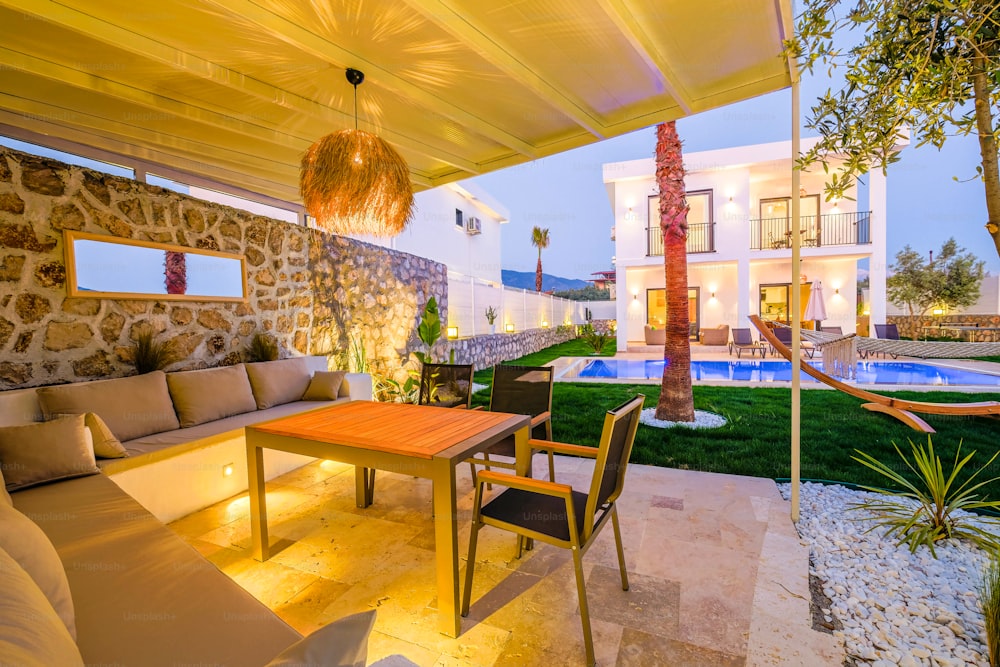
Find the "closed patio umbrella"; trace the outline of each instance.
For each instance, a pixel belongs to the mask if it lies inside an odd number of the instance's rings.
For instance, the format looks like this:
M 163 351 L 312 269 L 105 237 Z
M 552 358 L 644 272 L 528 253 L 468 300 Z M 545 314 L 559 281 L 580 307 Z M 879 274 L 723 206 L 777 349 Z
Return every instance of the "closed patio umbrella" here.
M 809 297 L 806 307 L 804 317 L 805 320 L 815 320 L 817 331 L 819 328 L 820 322 L 828 317 L 827 316 L 823 294 L 821 281 L 816 280 L 812 284 Z

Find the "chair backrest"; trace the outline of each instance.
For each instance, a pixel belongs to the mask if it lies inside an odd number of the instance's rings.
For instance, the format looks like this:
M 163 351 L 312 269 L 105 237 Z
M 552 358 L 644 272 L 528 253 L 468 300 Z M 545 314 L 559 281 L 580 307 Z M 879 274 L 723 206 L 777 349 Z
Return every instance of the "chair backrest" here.
M 875 324 L 876 336 L 881 339 L 895 340 L 899 340 L 899 334 L 897 324 Z
M 627 465 L 630 457 L 644 402 L 646 396 L 640 394 L 611 410 L 606 414 L 592 481 L 587 503 L 587 515 L 592 518 L 599 509 L 607 503 L 615 500 L 622 492 Z M 581 537 L 585 540 L 589 538 L 593 528 L 593 520 L 585 522 L 585 534 Z
M 731 331 L 733 339 L 733 343 L 736 345 L 753 345 L 753 340 L 750 328 L 733 328 Z
M 827 333 L 843 334 L 842 327 L 840 326 L 822 326 L 820 330 Z
M 469 408 L 471 404 L 473 369 L 472 364 L 441 364 L 425 363 L 422 368 L 418 400 L 418 404 L 442 407 L 462 407 Z
M 490 411 L 529 415 L 533 417 L 551 410 L 554 370 L 551 366 L 537 367 L 506 365 L 501 364 L 494 367 L 493 383 L 491 392 Z
M 779 341 L 789 346 L 791 345 L 792 339 L 792 331 L 790 328 L 778 326 L 771 330 L 772 332 Z

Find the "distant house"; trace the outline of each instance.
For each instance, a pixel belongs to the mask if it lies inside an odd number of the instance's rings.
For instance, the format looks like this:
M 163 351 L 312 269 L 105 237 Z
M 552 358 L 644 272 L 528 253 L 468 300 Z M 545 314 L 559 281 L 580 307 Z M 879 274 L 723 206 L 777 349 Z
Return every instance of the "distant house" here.
M 789 141 L 685 154 L 688 211 L 688 258 L 689 312 L 693 332 L 727 323 L 731 328 L 750 326 L 746 317 L 752 314 L 779 321 L 789 321 L 793 291 L 799 290 L 803 312 L 813 282 L 822 280 L 828 316 L 823 326 L 840 326 L 846 332 L 855 331 L 859 259 L 870 259 L 870 310 L 872 323 L 886 321 L 886 180 L 878 169 L 868 175 L 867 201 L 859 201 L 856 186 L 841 201 L 826 201 L 822 194 L 825 181 L 822 169 L 801 173 L 800 202 L 801 265 L 793 272 L 791 265 L 791 177 L 793 165 Z M 665 317 L 665 299 L 662 237 L 658 224 L 658 193 L 653 158 L 602 165 L 615 220 L 617 287 L 628 297 L 617 300 L 618 350 L 625 350 L 629 341 L 642 341 L 644 324 L 661 324 Z M 802 140 L 803 151 L 817 140 Z
M 616 297 L 616 270 L 600 271 L 590 274 L 598 277 L 589 280 L 598 289 L 609 289 L 609 298 L 613 301 Z

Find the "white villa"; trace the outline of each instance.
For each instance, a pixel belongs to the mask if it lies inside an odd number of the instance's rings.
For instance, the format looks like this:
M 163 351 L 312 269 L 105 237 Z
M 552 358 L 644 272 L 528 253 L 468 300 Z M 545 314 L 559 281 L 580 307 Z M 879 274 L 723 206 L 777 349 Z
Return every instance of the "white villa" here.
M 821 326 L 840 326 L 845 333 L 856 330 L 858 260 L 870 259 L 870 322 L 886 321 L 886 180 L 878 169 L 867 175 L 867 201 L 859 201 L 856 185 L 844 200 L 827 202 L 823 196 L 824 176 L 822 169 L 801 173 L 801 266 L 793 273 L 791 265 L 791 177 L 793 161 L 790 142 L 778 142 L 685 154 L 687 200 L 689 204 L 688 267 L 690 310 L 693 338 L 699 330 L 725 324 L 731 328 L 751 326 L 746 318 L 753 313 L 772 320 L 789 320 L 792 289 L 800 289 L 803 312 L 813 281 L 822 281 L 827 315 Z M 663 248 L 657 220 L 658 202 L 654 158 L 603 164 L 603 174 L 614 214 L 618 292 L 618 350 L 644 341 L 644 324 L 663 324 L 665 314 Z M 817 140 L 802 140 L 803 151 Z

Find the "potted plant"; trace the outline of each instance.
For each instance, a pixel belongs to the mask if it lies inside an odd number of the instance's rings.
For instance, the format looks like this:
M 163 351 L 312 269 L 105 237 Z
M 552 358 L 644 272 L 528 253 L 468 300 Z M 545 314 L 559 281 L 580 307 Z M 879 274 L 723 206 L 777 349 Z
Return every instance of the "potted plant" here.
M 490 333 L 495 335 L 495 320 L 498 314 L 495 308 L 491 304 L 485 312 L 485 316 L 490 326 Z

